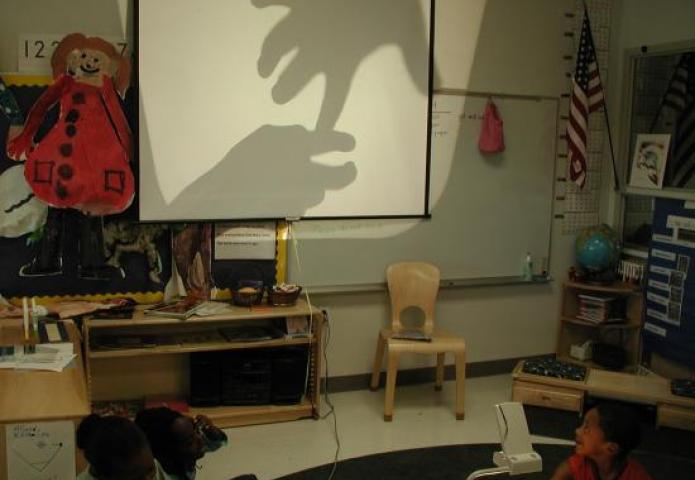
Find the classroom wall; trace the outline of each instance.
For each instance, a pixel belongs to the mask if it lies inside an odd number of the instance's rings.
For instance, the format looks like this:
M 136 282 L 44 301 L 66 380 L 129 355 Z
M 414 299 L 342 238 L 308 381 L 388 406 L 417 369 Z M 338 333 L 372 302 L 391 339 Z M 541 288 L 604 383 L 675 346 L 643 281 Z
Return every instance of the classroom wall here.
M 567 64 L 561 57 L 574 49 L 572 42 L 562 35 L 564 31 L 572 29 L 573 23 L 563 14 L 574 11 L 574 1 L 528 0 L 521 2 L 505 0 L 438 0 L 436 13 L 435 66 L 439 76 L 435 82 L 435 88 L 455 88 L 497 93 L 558 96 L 568 90 Z M 553 220 L 552 231 L 550 273 L 556 280 L 548 285 L 445 289 L 440 292 L 436 313 L 438 326 L 460 334 L 466 337 L 469 363 L 529 356 L 554 352 L 561 283 L 573 261 L 573 236 L 562 235 L 562 220 Z M 328 354 L 329 376 L 362 374 L 370 371 L 375 349 L 377 331 L 388 324 L 389 306 L 386 292 L 313 295 L 313 301 L 329 310 L 332 328 L 331 343 Z M 406 356 L 401 359 L 401 368 L 413 368 L 434 365 L 432 358 Z M 484 209 L 484 199 L 478 199 L 480 206 Z
M 567 63 L 562 56 L 575 50 L 572 41 L 562 34 L 573 26 L 563 13 L 574 11 L 574 0 L 438 0 L 436 8 L 437 31 L 435 48 L 436 88 L 452 88 L 504 94 L 540 95 L 558 96 L 568 90 Z M 550 273 L 557 280 L 546 285 L 446 289 L 441 291 L 437 309 L 438 326 L 462 334 L 467 339 L 469 363 L 535 355 L 554 351 L 560 288 L 568 267 L 573 263 L 573 236 L 563 234 L 561 220 L 553 220 Z M 126 0 L 67 0 L 60 2 L 60 9 L 70 13 L 51 15 L 44 14 L 56 3 L 50 0 L 32 0 L 30 8 L 25 0 L 3 0 L 0 22 L 0 71 L 12 71 L 16 65 L 16 37 L 17 33 L 40 32 L 53 33 L 77 30 L 95 34 L 116 35 L 125 29 L 121 16 Z M 378 328 L 386 325 L 388 317 L 388 297 L 386 292 L 358 292 L 352 293 L 313 295 L 313 302 L 329 310 L 331 322 L 331 343 L 328 353 L 329 375 L 334 376 L 361 374 L 370 372 Z M 433 365 L 433 358 L 403 358 L 402 367 L 406 368 Z M 22 21 L 13 20 L 14 15 L 4 15 L 6 11 L 22 12 Z M 479 202 L 484 209 L 484 199 L 470 199 Z M 99 11 L 95 3 L 108 8 Z
M 625 63 L 625 51 L 643 46 L 695 41 L 695 33 L 692 20 L 695 16 L 695 2 L 688 0 L 664 0 L 657 2 L 646 0 L 614 0 L 610 59 L 611 71 L 616 72 L 609 81 L 608 94 L 613 103 L 609 116 L 615 136 L 615 145 L 622 145 L 624 136 L 629 135 L 629 127 L 625 122 L 626 116 L 625 111 L 628 100 L 623 94 L 626 80 L 624 73 Z M 604 183 L 604 201 L 602 206 L 603 218 L 618 225 L 622 222 L 622 199 L 610 186 Z M 654 371 L 671 378 L 695 378 L 695 372 L 679 364 L 654 355 L 651 362 L 651 367 Z M 625 172 L 628 153 L 618 148 L 616 153 L 620 171 Z M 606 163 L 606 170 L 611 167 Z
M 624 114 L 626 100 L 623 94 L 626 79 L 623 74 L 625 66 L 625 50 L 646 46 L 695 40 L 695 32 L 692 21 L 695 17 L 695 3 L 691 0 L 664 0 L 657 2 L 649 0 L 614 0 L 611 32 L 610 63 L 610 71 L 614 72 L 608 80 L 608 95 L 611 100 L 609 115 L 616 148 L 616 160 L 619 164 L 619 170 L 624 172 L 627 153 L 621 154 L 620 146 L 625 135 L 629 135 L 628 126 L 624 124 L 625 119 Z M 605 191 L 602 217 L 616 224 L 620 223 L 620 196 L 612 191 L 612 186 L 604 182 Z M 610 169 L 609 159 L 607 157 L 606 168 Z

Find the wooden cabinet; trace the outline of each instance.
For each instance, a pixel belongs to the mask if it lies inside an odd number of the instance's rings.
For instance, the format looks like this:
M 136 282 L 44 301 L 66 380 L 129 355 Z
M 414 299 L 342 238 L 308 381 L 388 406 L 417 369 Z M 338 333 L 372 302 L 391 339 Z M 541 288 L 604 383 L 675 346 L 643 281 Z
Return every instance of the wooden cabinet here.
M 273 349 L 299 345 L 308 349 L 308 372 L 305 394 L 300 403 L 291 405 L 222 406 L 190 409 L 191 414 L 206 414 L 220 427 L 265 423 L 310 417 L 317 418 L 320 404 L 320 377 L 322 368 L 324 315 L 320 309 L 301 300 L 295 306 L 283 307 L 258 306 L 253 308 L 232 306 L 228 313 L 201 317 L 195 316 L 182 320 L 144 315 L 144 308 L 137 310 L 132 319 L 86 319 L 83 324 L 87 377 L 91 401 L 124 400 L 153 395 L 170 395 L 188 398 L 189 392 L 189 353 L 249 349 Z M 221 328 L 244 325 L 259 325 L 282 322 L 286 317 L 303 317 L 309 320 L 310 331 L 307 337 L 299 338 L 286 336 L 281 338 L 248 342 L 226 340 L 219 333 Z
M 562 387 L 538 384 L 538 383 L 519 380 L 515 380 L 513 384 L 512 396 L 512 400 L 524 404 L 572 411 L 581 412 L 583 407 L 584 393 L 582 390 Z
M 6 425 L 40 422 L 57 422 L 68 421 L 73 422 L 76 427 L 83 417 L 87 416 L 90 412 L 78 330 L 71 320 L 64 321 L 76 358 L 61 372 L 6 369 L 0 369 L 0 480 L 16 480 L 17 476 L 10 477 L 7 470 L 8 458 Z M 0 319 L 0 345 L 19 345 L 25 342 L 21 319 Z M 87 464 L 80 450 L 75 448 L 76 462 L 76 472 L 80 472 Z M 36 448 L 37 453 L 41 448 L 38 442 Z
M 692 405 L 691 408 L 662 403 L 657 404 L 657 416 L 656 423 L 657 427 L 661 426 L 665 426 L 687 430 L 695 431 L 695 400 L 691 400 Z
M 625 371 L 634 371 L 640 362 L 640 331 L 642 327 L 643 303 L 642 291 L 637 287 L 629 284 L 619 283 L 608 286 L 594 285 L 568 281 L 563 286 L 556 352 L 558 359 L 575 363 L 580 363 L 590 367 L 602 368 L 591 360 L 581 361 L 569 355 L 573 345 L 579 346 L 587 341 L 600 342 L 621 346 L 626 351 Z M 580 295 L 614 297 L 616 302 L 624 305 L 624 321 L 616 323 L 594 323 L 580 318 Z
M 525 404 L 572 411 L 576 411 L 581 416 L 583 412 L 585 395 L 601 398 L 614 399 L 641 404 L 655 405 L 657 410 L 656 427 L 664 426 L 695 431 L 695 399 L 687 397 L 673 395 L 670 390 L 670 380 L 655 374 L 643 375 L 592 368 L 587 368 L 587 374 L 584 380 L 572 380 L 528 373 L 523 370 L 524 360 L 519 361 L 512 374 L 513 379 L 512 394 L 513 400 Z

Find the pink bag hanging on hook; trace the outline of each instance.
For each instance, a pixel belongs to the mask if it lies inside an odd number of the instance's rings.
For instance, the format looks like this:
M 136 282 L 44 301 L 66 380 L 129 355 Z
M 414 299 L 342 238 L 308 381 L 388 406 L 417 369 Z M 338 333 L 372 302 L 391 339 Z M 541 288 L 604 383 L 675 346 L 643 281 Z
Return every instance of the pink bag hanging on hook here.
M 482 125 L 481 132 L 478 144 L 479 149 L 482 153 L 489 154 L 503 152 L 505 148 L 503 132 L 503 122 L 498 113 L 497 108 L 492 99 L 488 99 L 482 121 Z

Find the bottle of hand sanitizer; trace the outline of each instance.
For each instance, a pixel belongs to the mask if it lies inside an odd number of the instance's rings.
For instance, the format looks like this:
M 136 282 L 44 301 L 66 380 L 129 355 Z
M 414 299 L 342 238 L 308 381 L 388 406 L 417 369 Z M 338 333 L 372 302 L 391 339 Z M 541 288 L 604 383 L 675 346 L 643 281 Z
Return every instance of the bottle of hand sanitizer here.
M 522 275 L 523 280 L 527 281 L 531 281 L 533 276 L 533 264 L 530 252 L 527 252 L 523 268 Z

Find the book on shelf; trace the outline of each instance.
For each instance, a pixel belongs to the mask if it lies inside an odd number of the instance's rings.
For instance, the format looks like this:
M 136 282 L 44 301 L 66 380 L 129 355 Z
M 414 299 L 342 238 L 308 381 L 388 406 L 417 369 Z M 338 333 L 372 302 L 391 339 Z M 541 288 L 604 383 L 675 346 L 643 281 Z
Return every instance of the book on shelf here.
M 242 325 L 240 326 L 232 326 L 220 328 L 219 330 L 221 334 L 227 341 L 232 343 L 241 342 L 251 342 L 273 340 L 284 337 L 284 333 L 278 329 L 271 326 Z
M 114 415 L 134 419 L 138 412 L 144 408 L 144 399 L 140 398 L 139 399 L 106 401 L 92 401 L 92 413 L 93 413 L 103 416 Z
M 578 296 L 580 300 L 590 303 L 602 304 L 613 301 L 617 298 L 613 296 L 599 296 L 595 295 L 579 294 Z
M 186 319 L 195 314 L 197 310 L 203 308 L 206 302 L 203 300 L 196 300 L 184 298 L 173 302 L 160 303 L 149 308 L 144 311 L 145 315 L 149 315 L 181 319 Z
M 288 338 L 305 338 L 309 337 L 310 333 L 309 318 L 305 315 L 299 315 L 297 316 L 290 316 L 286 317 L 285 321 L 285 325 Z
M 186 398 L 172 395 L 149 395 L 144 398 L 144 408 L 148 409 L 153 408 L 165 407 L 183 414 L 189 413 L 189 406 Z
M 616 317 L 607 318 L 597 318 L 580 314 L 575 317 L 576 319 L 588 322 L 599 325 L 599 324 L 616 323 L 624 323 L 625 319 L 621 317 L 620 318 Z
M 605 323 L 614 323 L 624 321 L 625 313 L 625 301 L 613 296 L 604 296 L 580 294 L 578 297 L 578 308 L 576 316 L 577 319 L 596 324 Z
M 432 341 L 432 337 L 428 335 L 422 330 L 406 329 L 395 332 L 391 335 L 391 338 L 396 339 L 410 340 L 419 341 L 424 341 L 428 342 Z

